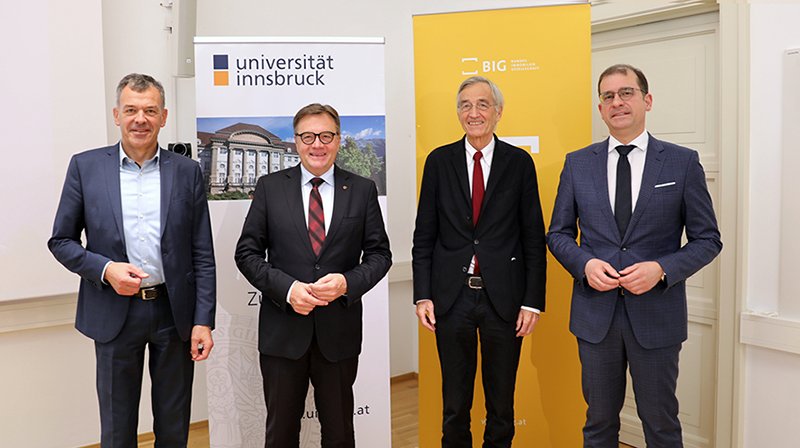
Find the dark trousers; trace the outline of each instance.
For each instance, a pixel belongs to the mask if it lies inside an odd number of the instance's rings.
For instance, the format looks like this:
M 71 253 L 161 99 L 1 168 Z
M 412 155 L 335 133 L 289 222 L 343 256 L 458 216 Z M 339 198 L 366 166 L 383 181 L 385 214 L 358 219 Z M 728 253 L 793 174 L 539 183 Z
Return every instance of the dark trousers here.
M 437 316 L 436 333 L 437 346 L 442 372 L 443 413 L 442 448 L 452 447 L 465 448 L 472 447 L 472 438 L 470 430 L 470 411 L 472 407 L 477 360 L 478 337 L 480 341 L 482 376 L 486 407 L 486 422 L 483 447 L 510 447 L 514 434 L 514 393 L 517 369 L 519 361 L 522 338 L 516 337 L 515 321 L 506 322 L 494 310 L 484 290 L 477 290 L 464 286 L 454 305 L 445 315 Z
M 131 301 L 126 321 L 119 335 L 108 343 L 95 342 L 97 366 L 97 389 L 100 407 L 101 427 L 101 447 L 106 448 L 134 448 L 138 446 L 137 437 L 139 409 L 146 346 L 149 351 L 149 368 L 152 385 L 151 395 L 154 420 L 155 448 L 186 447 L 189 427 L 193 373 L 194 366 L 190 354 L 190 342 L 181 340 L 175 328 L 168 298 L 165 294 L 154 300 L 146 301 L 136 298 L 117 298 Z
M 582 384 L 584 397 L 588 405 L 586 423 L 583 429 L 584 447 L 601 448 L 618 448 L 620 421 L 619 415 L 624 403 L 626 384 L 626 370 L 629 365 L 634 390 L 638 414 L 642 422 L 647 446 L 653 448 L 683 447 L 680 421 L 678 417 L 678 403 L 675 393 L 677 383 L 679 355 L 681 344 L 655 349 L 645 349 L 637 343 L 631 328 L 622 297 L 617 301 L 615 313 L 608 335 L 600 343 L 594 344 L 578 339 L 579 353 L 582 366 Z
M 357 375 L 358 356 L 336 362 L 329 362 L 321 353 L 315 336 L 309 349 L 300 359 L 294 360 L 261 354 L 260 361 L 267 414 L 265 448 L 290 448 L 299 446 L 301 420 L 304 416 L 305 404 L 309 381 L 313 385 L 317 413 L 321 426 L 322 448 L 355 448 L 355 441 L 353 419 L 354 402 L 353 387 Z M 304 417 L 312 418 L 313 414 Z

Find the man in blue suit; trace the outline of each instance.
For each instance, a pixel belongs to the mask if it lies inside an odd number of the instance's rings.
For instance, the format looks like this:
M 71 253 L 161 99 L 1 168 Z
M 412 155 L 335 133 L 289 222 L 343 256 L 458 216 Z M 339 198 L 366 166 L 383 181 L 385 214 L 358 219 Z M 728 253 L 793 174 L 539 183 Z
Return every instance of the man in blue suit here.
M 75 328 L 95 341 L 97 368 L 97 385 L 101 422 L 101 446 L 106 447 L 136 447 L 139 407 L 145 347 L 149 350 L 155 442 L 158 447 L 185 447 L 187 443 L 194 361 L 206 360 L 211 350 L 216 298 L 215 265 L 208 208 L 199 164 L 189 158 L 159 148 L 157 137 L 167 118 L 163 86 L 151 76 L 130 73 L 117 85 L 117 103 L 113 111 L 115 124 L 120 127 L 121 139 L 118 144 L 77 154 L 71 158 L 48 246 L 58 261 L 81 277 Z
M 610 138 L 567 155 L 561 177 L 548 236 L 548 244 L 555 257 L 574 277 L 570 324 L 570 330 L 577 337 L 582 369 L 583 394 L 588 406 L 584 429 L 584 447 L 618 447 L 619 414 L 623 405 L 626 385 L 626 369 L 630 366 L 639 417 L 642 421 L 647 445 L 651 447 L 683 447 L 676 394 L 680 346 L 687 338 L 687 309 L 685 280 L 717 257 L 722 247 L 713 207 L 697 152 L 655 138 L 645 130 L 645 116 L 653 102 L 644 73 L 632 66 L 620 64 L 609 67 L 600 76 L 598 83 L 599 111 L 610 132 Z M 682 245 L 684 231 L 688 242 Z

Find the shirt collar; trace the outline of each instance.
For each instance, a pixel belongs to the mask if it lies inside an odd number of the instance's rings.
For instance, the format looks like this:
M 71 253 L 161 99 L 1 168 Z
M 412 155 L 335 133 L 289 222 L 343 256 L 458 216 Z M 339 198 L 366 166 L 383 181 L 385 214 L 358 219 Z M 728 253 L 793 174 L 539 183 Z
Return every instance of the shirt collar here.
M 649 134 L 645 129 L 643 132 L 629 143 L 629 145 L 632 145 L 646 153 L 649 141 Z M 608 152 L 610 153 L 616 150 L 616 147 L 623 144 L 616 139 L 610 135 L 609 140 Z
M 326 183 L 334 187 L 334 169 L 335 165 L 333 165 L 324 173 L 320 176 L 316 176 L 311 173 L 300 163 L 301 175 L 301 185 L 304 185 L 310 182 L 312 178 L 318 177 L 322 179 Z
M 483 159 L 490 165 L 495 145 L 495 140 L 493 137 L 490 142 L 481 151 L 483 155 Z M 477 151 L 469 142 L 468 138 L 464 138 L 466 151 L 469 159 L 473 159 L 474 155 Z
M 124 166 L 125 161 L 127 160 L 131 163 L 135 164 L 136 162 L 132 159 L 127 156 L 122 146 L 121 140 L 118 144 L 119 146 L 119 158 L 120 166 Z M 159 145 L 155 154 L 154 157 L 144 162 L 144 166 L 151 164 L 154 161 L 158 161 L 160 156 L 161 147 Z

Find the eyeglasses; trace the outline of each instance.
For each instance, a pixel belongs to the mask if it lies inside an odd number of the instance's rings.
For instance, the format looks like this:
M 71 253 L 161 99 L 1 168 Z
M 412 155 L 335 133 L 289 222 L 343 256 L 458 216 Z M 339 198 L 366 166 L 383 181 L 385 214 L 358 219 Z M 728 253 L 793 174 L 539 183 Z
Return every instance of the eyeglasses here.
M 316 133 L 310 132 L 296 133 L 295 136 L 299 137 L 304 144 L 309 145 L 313 144 L 318 137 L 322 144 L 328 144 L 332 142 L 337 134 L 336 132 L 326 131 L 322 131 L 324 132 Z
M 495 106 L 487 101 L 479 101 L 474 104 L 467 101 L 464 101 L 458 104 L 458 110 L 462 113 L 470 111 L 475 108 L 480 111 L 486 111 Z
M 631 87 L 624 87 L 615 92 L 613 91 L 608 91 L 600 93 L 599 97 L 602 103 L 607 104 L 611 104 L 614 100 L 615 96 L 619 96 L 620 100 L 627 101 L 631 99 L 634 95 L 636 91 L 645 92 L 640 89 Z

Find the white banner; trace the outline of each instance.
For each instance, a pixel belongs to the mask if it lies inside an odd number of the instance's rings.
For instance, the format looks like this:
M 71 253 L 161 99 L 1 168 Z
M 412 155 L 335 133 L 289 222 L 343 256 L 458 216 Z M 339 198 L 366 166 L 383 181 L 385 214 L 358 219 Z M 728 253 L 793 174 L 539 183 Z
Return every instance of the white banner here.
M 249 205 L 248 197 L 260 176 L 296 165 L 299 161 L 293 139 L 292 120 L 294 113 L 307 104 L 316 102 L 332 105 L 341 115 L 342 145 L 336 164 L 373 180 L 378 184 L 381 208 L 386 221 L 384 63 L 383 39 L 341 38 L 198 38 L 195 42 L 198 154 L 208 186 L 217 261 L 218 297 L 214 352 L 207 362 L 210 438 L 212 448 L 263 447 L 266 416 L 257 348 L 260 293 L 241 276 L 233 261 L 233 254 Z M 389 376 L 388 282 L 385 278 L 364 297 L 364 339 L 355 388 L 354 420 L 357 446 L 386 447 L 391 445 L 391 420 Z M 320 431 L 310 385 L 299 443 L 301 447 L 320 447 Z

